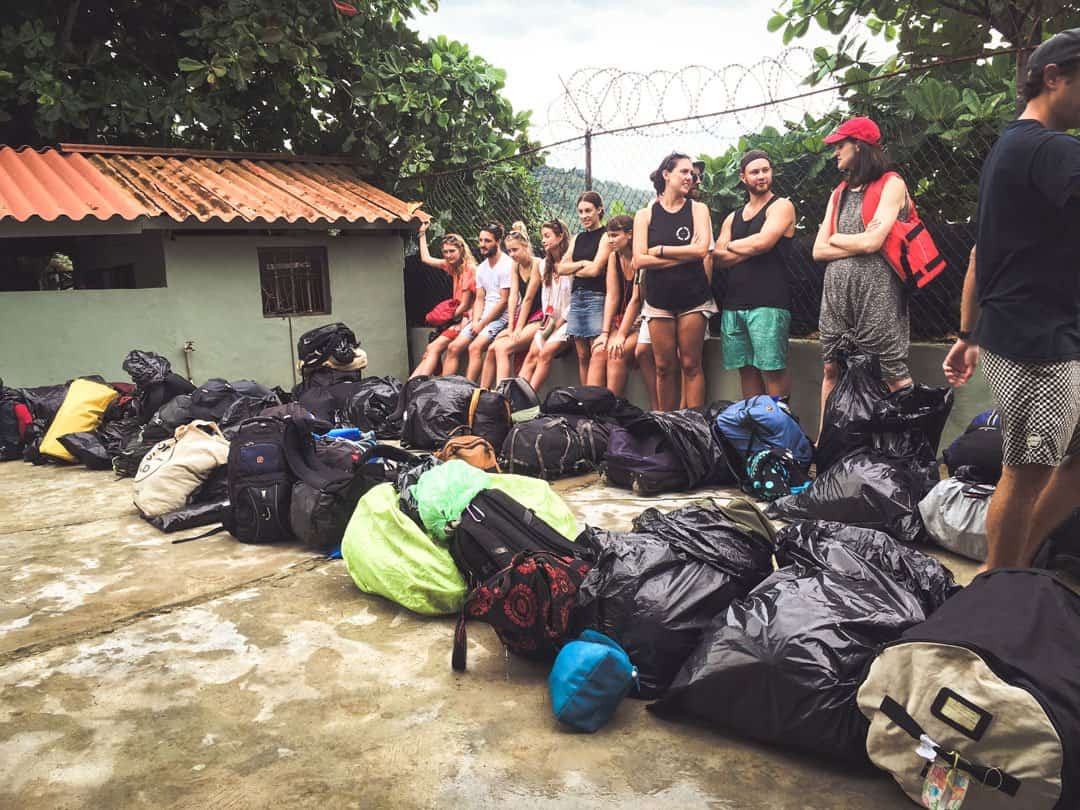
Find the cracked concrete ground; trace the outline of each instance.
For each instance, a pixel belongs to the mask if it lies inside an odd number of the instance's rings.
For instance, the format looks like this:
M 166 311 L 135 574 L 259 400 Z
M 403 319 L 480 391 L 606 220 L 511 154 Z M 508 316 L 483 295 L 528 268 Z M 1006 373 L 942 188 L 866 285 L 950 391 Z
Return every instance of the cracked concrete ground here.
M 224 535 L 178 546 L 138 518 L 131 504 L 131 484 L 100 472 L 9 463 L 0 467 L 0 808 L 176 807 L 181 808 L 344 807 L 367 808 L 463 807 L 910 808 L 891 778 L 875 771 L 846 769 L 808 756 L 654 718 L 640 701 L 626 700 L 611 723 L 593 736 L 561 731 L 549 710 L 545 667 L 505 656 L 493 633 L 479 625 L 470 634 L 469 672 L 458 675 L 449 668 L 453 619 L 426 619 L 356 590 L 341 561 L 326 561 L 293 548 L 245 546 Z M 647 505 L 671 509 L 703 495 L 645 500 L 580 477 L 557 484 L 580 521 L 622 530 Z M 975 566 L 947 557 L 959 581 L 968 582 Z

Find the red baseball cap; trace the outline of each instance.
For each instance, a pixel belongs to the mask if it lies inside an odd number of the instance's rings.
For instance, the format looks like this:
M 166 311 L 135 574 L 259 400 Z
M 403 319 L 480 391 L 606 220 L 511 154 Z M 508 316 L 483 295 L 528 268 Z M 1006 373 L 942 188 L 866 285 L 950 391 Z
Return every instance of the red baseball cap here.
M 824 138 L 824 143 L 830 145 L 846 139 L 853 139 L 876 145 L 880 143 L 881 137 L 880 129 L 874 121 L 867 117 L 854 117 L 845 121 L 831 134 Z

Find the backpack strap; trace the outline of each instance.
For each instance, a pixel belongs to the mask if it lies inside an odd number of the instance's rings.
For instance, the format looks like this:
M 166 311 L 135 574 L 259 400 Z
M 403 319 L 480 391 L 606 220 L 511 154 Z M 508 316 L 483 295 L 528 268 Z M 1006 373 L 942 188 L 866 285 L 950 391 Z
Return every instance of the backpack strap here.
M 953 769 L 966 772 L 990 789 L 1000 791 L 1014 798 L 1021 787 L 1021 780 L 995 767 L 989 767 L 964 759 L 958 752 L 946 749 L 931 739 L 916 720 L 895 700 L 886 695 L 881 702 L 879 709 L 886 717 L 916 741 L 920 742 L 920 749 L 926 747 L 933 753 L 925 758 L 941 759 Z
M 226 526 L 223 524 L 204 533 L 191 537 L 172 540 L 172 544 L 179 544 L 207 538 L 227 530 Z
M 467 424 L 470 430 L 473 428 L 474 424 L 476 411 L 478 407 L 481 394 L 483 389 L 477 388 L 472 393 L 469 404 L 467 418 Z
M 462 672 L 466 670 L 467 660 L 467 636 L 466 625 L 467 617 L 465 605 L 463 606 L 455 625 L 453 646 L 451 663 L 454 671 Z

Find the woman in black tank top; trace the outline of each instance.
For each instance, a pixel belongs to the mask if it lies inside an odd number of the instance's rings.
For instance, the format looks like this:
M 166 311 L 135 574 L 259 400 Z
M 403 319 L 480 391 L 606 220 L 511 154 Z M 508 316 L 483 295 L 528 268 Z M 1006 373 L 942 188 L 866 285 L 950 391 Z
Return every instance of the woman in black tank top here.
M 567 315 L 567 336 L 575 343 L 581 384 L 604 385 L 606 354 L 601 351 L 594 359 L 592 346 L 600 340 L 603 324 L 604 302 L 606 294 L 606 270 L 609 250 L 603 226 L 603 203 L 597 192 L 587 191 L 579 196 L 577 204 L 579 219 L 584 230 L 572 239 L 568 256 L 558 266 L 559 275 L 574 275 L 569 309 Z
M 648 321 L 656 367 L 659 410 L 672 411 L 679 406 L 679 376 L 681 371 L 687 408 L 705 405 L 705 382 L 702 372 L 701 361 L 708 318 L 717 311 L 703 264 L 711 237 L 711 220 L 707 206 L 690 199 L 693 168 L 690 158 L 680 153 L 671 153 L 650 176 L 658 195 L 656 202 L 636 213 L 634 225 L 633 253 L 638 268 L 645 270 L 643 315 Z

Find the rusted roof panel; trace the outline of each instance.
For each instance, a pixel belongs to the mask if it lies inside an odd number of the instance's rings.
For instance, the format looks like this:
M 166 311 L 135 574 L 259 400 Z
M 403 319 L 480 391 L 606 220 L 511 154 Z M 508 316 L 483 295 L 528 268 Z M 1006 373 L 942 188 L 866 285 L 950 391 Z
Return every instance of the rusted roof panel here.
M 33 218 L 49 221 L 65 218 L 76 221 L 89 218 L 134 220 L 140 217 L 166 217 L 179 222 L 219 222 L 398 223 L 428 219 L 418 203 L 405 203 L 362 180 L 353 166 L 341 159 L 203 152 L 188 150 L 156 150 L 145 147 L 117 147 L 61 144 L 58 149 L 0 148 L 0 221 L 11 218 L 22 223 Z

